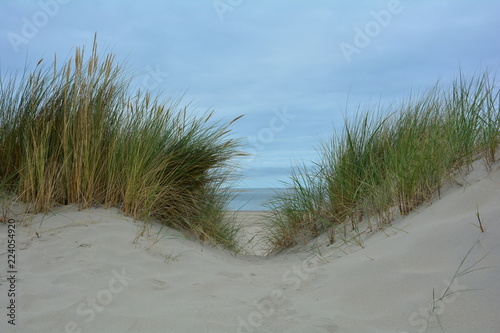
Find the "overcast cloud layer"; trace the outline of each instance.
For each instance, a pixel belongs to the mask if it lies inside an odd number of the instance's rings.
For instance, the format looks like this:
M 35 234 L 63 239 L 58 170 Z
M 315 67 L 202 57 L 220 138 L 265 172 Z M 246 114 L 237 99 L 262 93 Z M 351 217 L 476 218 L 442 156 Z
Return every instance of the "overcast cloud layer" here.
M 248 152 L 255 155 L 243 160 L 245 178 L 240 187 L 280 187 L 280 180 L 286 180 L 292 165 L 317 159 L 318 142 L 331 136 L 334 128 L 341 128 L 344 117 L 350 117 L 358 106 L 387 104 L 400 100 L 412 92 L 429 88 L 439 79 L 444 85 L 457 75 L 459 68 L 466 74 L 473 74 L 487 67 L 496 73 L 499 63 L 500 1 L 440 0 L 300 1 L 215 0 L 152 1 L 111 0 L 105 1 L 63 0 L 19 1 L 0 0 L 0 67 L 3 75 L 24 69 L 26 64 L 35 65 L 42 57 L 50 61 L 56 52 L 59 59 L 67 59 L 76 47 L 84 45 L 90 50 L 96 32 L 101 53 L 112 50 L 120 61 L 126 61 L 137 76 L 134 84 L 143 89 L 161 92 L 166 96 L 184 94 L 184 103 L 192 101 L 191 110 L 200 113 L 214 108 L 218 119 L 231 120 L 242 114 L 247 115 L 233 125 L 234 135 L 243 138 Z

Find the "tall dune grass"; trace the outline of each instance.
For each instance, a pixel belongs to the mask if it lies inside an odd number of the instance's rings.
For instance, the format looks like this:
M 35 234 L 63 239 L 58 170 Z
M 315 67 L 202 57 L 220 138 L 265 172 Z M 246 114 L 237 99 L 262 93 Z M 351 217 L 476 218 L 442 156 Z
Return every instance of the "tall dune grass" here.
M 323 156 L 314 169 L 296 168 L 287 185 L 292 189 L 276 197 L 270 204 L 274 215 L 267 224 L 268 238 L 273 251 L 297 244 L 302 239 L 309 239 L 329 229 L 330 242 L 334 241 L 334 231 L 340 226 L 356 230 L 359 223 L 366 218 L 377 223 L 376 227 L 382 228 L 391 222 L 396 214 L 406 215 L 438 193 L 440 188 L 457 170 L 470 167 L 471 162 L 482 157 L 489 166 L 496 158 L 495 154 L 500 142 L 500 97 L 498 87 L 488 73 L 469 78 L 461 74 L 447 90 L 437 85 L 425 93 L 410 97 L 398 106 L 374 113 L 358 113 L 353 121 L 346 121 L 342 132 L 333 136 L 330 141 L 323 144 Z
M 107 55 L 103 60 L 97 53 L 97 46 L 95 42 L 91 54 L 86 61 L 84 49 L 77 49 L 74 57 L 58 68 L 56 60 L 49 67 L 40 62 L 32 73 L 27 73 L 19 80 L 12 78 L 3 79 L 0 83 L 0 181 L 5 191 L 14 193 L 36 213 L 47 211 L 56 205 L 77 204 L 82 209 L 97 205 L 118 207 L 126 214 L 138 219 L 155 219 L 207 241 L 234 248 L 237 229 L 222 212 L 228 199 L 222 185 L 231 175 L 233 157 L 239 155 L 239 142 L 229 138 L 229 124 L 212 121 L 212 112 L 196 117 L 191 115 L 175 101 L 163 102 L 147 93 L 138 91 L 134 96 L 129 93 L 130 78 L 121 65 L 115 65 L 114 55 Z

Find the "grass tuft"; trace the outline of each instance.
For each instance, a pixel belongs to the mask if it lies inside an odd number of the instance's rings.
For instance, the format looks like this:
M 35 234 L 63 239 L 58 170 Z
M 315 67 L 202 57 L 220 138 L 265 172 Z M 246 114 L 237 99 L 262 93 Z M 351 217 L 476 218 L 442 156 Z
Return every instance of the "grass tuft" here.
M 411 96 L 398 106 L 373 112 L 358 113 L 352 122 L 346 120 L 343 131 L 334 135 L 331 140 L 323 144 L 321 160 L 312 168 L 296 167 L 287 186 L 290 190 L 275 198 L 270 204 L 273 214 L 266 226 L 271 251 L 276 251 L 308 239 L 328 230 L 331 244 L 335 239 L 335 230 L 342 225 L 344 229 L 344 239 L 348 229 L 357 231 L 359 223 L 365 220 L 369 228 L 382 228 L 388 225 L 397 214 L 406 215 L 413 211 L 420 205 L 438 195 L 442 184 L 452 178 L 454 173 L 463 169 L 468 169 L 474 160 L 483 158 L 490 167 L 496 159 L 496 154 L 500 141 L 500 97 L 498 87 L 488 73 L 468 78 L 461 73 L 448 89 L 443 89 L 437 84 L 431 89 L 417 96 Z
M 194 117 L 176 101 L 161 101 L 147 93 L 140 92 L 129 94 L 130 77 L 110 54 L 103 58 L 98 55 L 96 41 L 88 58 L 83 49 L 76 49 L 75 56 L 58 68 L 56 59 L 46 68 L 41 60 L 32 73 L 25 73 L 19 80 L 14 77 L 0 80 L 0 182 L 3 191 L 15 193 L 24 202 L 28 203 L 33 213 L 45 212 L 57 205 L 77 204 L 82 209 L 98 205 L 117 208 L 136 219 L 157 219 L 170 226 L 196 236 L 201 240 L 235 249 L 236 228 L 223 213 L 228 199 L 221 185 L 232 178 L 233 158 L 239 155 L 239 142 L 229 138 L 229 124 L 213 121 L 213 112 Z

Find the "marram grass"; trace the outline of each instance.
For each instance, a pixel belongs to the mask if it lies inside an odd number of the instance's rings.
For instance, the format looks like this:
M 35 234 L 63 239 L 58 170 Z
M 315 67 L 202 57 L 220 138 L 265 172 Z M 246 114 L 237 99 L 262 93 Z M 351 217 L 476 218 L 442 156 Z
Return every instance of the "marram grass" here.
M 134 96 L 129 93 L 130 78 L 110 54 L 101 60 L 95 43 L 91 54 L 86 61 L 84 50 L 77 49 L 74 57 L 58 68 L 56 60 L 47 68 L 41 61 L 32 73 L 25 73 L 19 81 L 14 78 L 2 79 L 0 86 L 0 180 L 4 192 L 14 193 L 36 213 L 46 211 L 57 205 L 76 204 L 82 209 L 92 206 L 118 207 L 126 214 L 138 219 L 156 219 L 205 241 L 235 249 L 238 228 L 223 214 L 229 198 L 222 185 L 232 177 L 233 158 L 239 155 L 239 143 L 229 137 L 229 124 L 212 121 L 212 112 L 195 117 L 175 102 L 163 102 L 147 93 L 137 92 Z
M 266 235 L 271 251 L 287 248 L 329 230 L 330 242 L 334 241 L 334 232 L 340 226 L 356 230 L 358 223 L 364 219 L 378 222 L 377 227 L 382 228 L 391 222 L 396 214 L 406 215 L 439 193 L 440 186 L 458 170 L 469 167 L 473 161 L 482 158 L 488 166 L 495 161 L 500 138 L 500 97 L 498 87 L 488 73 L 468 78 L 461 74 L 446 90 L 437 85 L 425 93 L 410 97 L 398 106 L 376 112 L 358 113 L 353 121 L 346 121 L 343 131 L 334 135 L 331 139 L 323 144 L 322 157 L 315 168 L 296 167 L 287 186 L 290 190 L 276 197 L 269 205 L 273 212 L 272 217 L 266 224 Z

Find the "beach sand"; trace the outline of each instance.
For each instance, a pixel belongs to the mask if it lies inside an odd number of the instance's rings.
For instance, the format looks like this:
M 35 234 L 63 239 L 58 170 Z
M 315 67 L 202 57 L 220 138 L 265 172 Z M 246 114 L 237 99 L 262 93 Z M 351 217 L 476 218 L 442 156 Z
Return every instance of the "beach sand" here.
M 262 235 L 263 226 L 262 225 L 263 221 L 272 214 L 268 211 L 239 211 L 234 213 L 236 214 L 236 220 L 242 225 L 240 244 L 242 247 L 244 252 L 250 255 L 263 256 L 267 255 L 267 248 Z
M 234 255 L 187 239 L 178 232 L 154 225 L 144 225 L 120 214 L 117 210 L 100 208 L 78 211 L 75 206 L 61 207 L 48 214 L 32 216 L 15 229 L 16 251 L 16 280 L 12 286 L 8 269 L 7 223 L 0 224 L 0 332 L 298 332 L 442 332 L 435 317 L 427 318 L 432 301 L 444 297 L 433 305 L 444 332 L 500 332 L 500 167 L 496 164 L 490 174 L 477 162 L 473 171 L 461 183 L 443 189 L 441 198 L 396 221 L 387 229 L 365 235 L 362 247 L 352 243 L 339 241 L 328 247 L 320 240 L 268 258 L 255 255 Z M 248 240 L 259 227 L 256 213 L 239 212 Z M 15 286 L 15 326 L 8 324 L 8 292 Z M 482 259 L 474 268 L 484 268 L 457 277 L 455 273 L 471 247 L 461 271 Z M 262 244 L 253 246 L 254 254 L 262 254 Z M 485 229 L 484 234 L 478 227 L 477 211 Z

